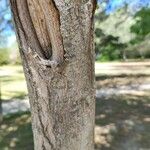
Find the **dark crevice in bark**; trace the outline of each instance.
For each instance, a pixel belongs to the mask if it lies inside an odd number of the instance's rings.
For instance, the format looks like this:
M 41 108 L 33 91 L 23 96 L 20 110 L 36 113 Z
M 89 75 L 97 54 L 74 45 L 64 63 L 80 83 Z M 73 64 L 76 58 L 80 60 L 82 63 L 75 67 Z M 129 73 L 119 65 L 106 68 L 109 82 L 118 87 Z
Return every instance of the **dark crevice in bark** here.
M 42 150 L 46 150 L 46 148 L 44 144 L 44 141 L 42 145 Z
M 29 17 L 30 20 L 28 21 L 30 21 L 32 25 L 32 29 L 34 36 L 35 34 L 35 38 L 37 41 L 37 45 L 39 45 L 40 51 L 39 49 L 40 53 L 38 54 L 42 55 L 42 57 L 47 59 L 46 53 L 44 51 L 39 40 L 35 29 L 34 26 L 31 15 L 29 10 L 29 6 L 28 5 L 27 0 L 25 0 L 26 2 L 27 9 L 28 11 L 27 10 Z M 32 47 L 31 46 L 32 50 L 33 50 L 38 53 L 38 51 Z M 51 55 L 49 58 L 50 60 Z M 51 51 L 50 53 L 52 53 Z
M 88 53 L 92 54 L 87 56 L 89 56 L 89 60 L 91 61 L 89 61 L 92 69 L 93 69 L 94 70 L 91 70 L 89 74 L 90 76 L 91 85 L 94 85 L 94 83 L 93 83 L 95 79 L 95 78 L 92 77 L 95 75 L 93 75 L 95 71 L 94 68 L 92 68 L 92 66 L 94 66 L 94 64 L 93 64 L 95 59 L 95 57 L 93 56 L 95 52 L 93 47 L 93 49 L 91 49 L 91 45 L 89 44 L 88 45 Z M 89 38 L 89 42 L 87 43 L 92 43 L 91 42 L 93 43 L 94 42 L 93 39 L 94 38 L 93 33 L 94 35 L 93 30 L 94 26 L 93 21 L 91 21 L 90 30 Z M 95 19 L 93 17 L 92 16 L 91 20 Z M 94 48 L 94 43 L 93 46 Z
M 39 41 L 40 46 L 43 48 L 43 52 L 44 58 L 49 59 L 51 58 L 52 54 L 52 49 L 50 41 L 50 38 L 48 34 L 46 34 L 46 35 L 41 32 L 43 31 L 40 31 L 41 35 L 42 36 L 38 37 L 38 33 L 37 32 L 35 28 L 35 30 L 36 34 Z M 32 20 L 33 18 L 32 17 L 33 11 L 32 13 L 33 8 L 30 12 L 29 6 L 30 8 L 31 3 L 34 1 L 34 2 L 32 6 L 34 7 L 34 10 L 38 9 L 37 8 L 36 3 L 38 6 L 39 8 L 40 6 L 40 10 L 41 12 L 40 13 L 43 14 L 43 12 L 40 5 L 39 0 L 33 1 L 27 0 L 28 9 L 30 14 L 30 17 L 32 21 L 33 26 L 35 27 L 33 22 L 35 21 L 33 20 Z M 37 15 L 36 21 L 40 24 L 42 21 L 42 26 L 44 21 L 45 24 L 44 20 L 46 20 L 46 18 L 41 18 L 43 19 L 38 18 L 38 14 Z M 46 47 L 43 47 L 41 43 L 39 38 L 43 39 L 45 44 L 48 40 L 49 42 L 48 47 L 46 44 Z M 41 37 L 46 36 L 46 38 L 48 38 L 46 42 L 45 39 Z M 46 33 L 48 33 L 48 32 L 47 28 L 43 28 L 46 29 Z M 34 14 L 38 13 L 38 12 L 39 11 L 35 12 L 37 11 L 34 12 Z M 39 29 L 41 29 L 40 27 Z
M 34 39 L 35 37 L 35 40 L 37 40 L 36 44 L 38 45 L 39 49 L 40 50 L 34 49 L 34 46 L 33 48 L 31 43 L 31 47 L 30 45 L 31 49 L 37 53 L 39 53 L 40 56 L 41 54 L 43 58 L 46 58 L 46 55 L 42 49 L 42 47 L 39 40 L 38 39 L 36 32 L 34 29 L 33 23 L 31 17 L 30 12 L 29 14 L 28 12 L 30 19 L 29 21 L 33 24 L 32 25 L 33 30 L 32 28 L 33 34 L 35 35 Z M 27 2 L 26 3 L 28 11 L 29 12 L 29 10 Z M 27 42 L 30 43 L 30 41 Z
M 93 7 L 92 18 L 94 18 L 95 11 L 97 7 L 97 0 L 93 0 Z
M 64 60 L 64 53 L 65 54 L 63 41 L 63 37 L 61 31 L 61 25 L 60 16 L 60 12 L 55 2 L 55 0 L 51 0 L 51 1 L 53 4 L 54 8 L 57 12 L 58 16 L 57 20 L 59 24 L 59 33 L 52 33 L 55 34 L 60 34 L 61 41 L 61 45 L 60 46 L 62 47 L 57 47 L 57 49 L 55 49 L 55 51 L 59 51 L 57 52 L 55 52 L 56 55 L 58 56 L 53 56 L 54 54 L 54 50 L 53 48 L 52 51 L 52 56 L 55 57 L 59 59 L 61 58 L 63 60 L 60 60 L 61 65 L 62 64 Z M 64 52 L 61 52 L 61 54 L 59 49 L 60 49 Z M 53 41 L 51 44 L 53 45 Z M 63 56 L 60 55 L 62 55 L 63 53 Z

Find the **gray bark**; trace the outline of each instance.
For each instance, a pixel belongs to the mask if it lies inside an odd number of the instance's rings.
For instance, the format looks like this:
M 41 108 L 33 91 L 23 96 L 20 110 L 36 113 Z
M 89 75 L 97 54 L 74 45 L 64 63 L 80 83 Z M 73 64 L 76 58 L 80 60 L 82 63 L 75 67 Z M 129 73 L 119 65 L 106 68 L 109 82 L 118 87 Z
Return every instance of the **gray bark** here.
M 78 0 L 74 1 L 68 0 L 10 0 L 11 9 L 14 18 L 20 51 L 23 63 L 24 71 L 27 83 L 31 108 L 32 120 L 32 126 L 34 137 L 34 146 L 35 150 L 93 150 L 94 148 L 93 138 L 94 130 L 95 104 L 94 73 L 94 58 L 93 25 L 93 16 L 96 4 L 96 0 Z

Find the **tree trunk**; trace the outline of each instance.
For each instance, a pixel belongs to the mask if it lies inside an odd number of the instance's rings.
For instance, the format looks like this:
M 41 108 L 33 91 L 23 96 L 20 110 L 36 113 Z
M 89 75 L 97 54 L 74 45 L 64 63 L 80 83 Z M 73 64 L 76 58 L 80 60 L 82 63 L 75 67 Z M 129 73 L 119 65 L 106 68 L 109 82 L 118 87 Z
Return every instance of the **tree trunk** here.
M 123 49 L 123 61 L 127 61 L 126 51 L 127 50 Z
M 16 28 L 16 31 L 20 48 L 20 53 L 22 58 L 25 76 L 27 83 L 31 108 L 32 120 L 32 126 L 34 137 L 34 150 L 93 150 L 94 148 L 93 138 L 94 132 L 95 102 L 94 73 L 93 24 L 93 17 L 96 4 L 96 0 L 77 0 L 73 1 L 69 0 L 10 0 L 11 8 Z

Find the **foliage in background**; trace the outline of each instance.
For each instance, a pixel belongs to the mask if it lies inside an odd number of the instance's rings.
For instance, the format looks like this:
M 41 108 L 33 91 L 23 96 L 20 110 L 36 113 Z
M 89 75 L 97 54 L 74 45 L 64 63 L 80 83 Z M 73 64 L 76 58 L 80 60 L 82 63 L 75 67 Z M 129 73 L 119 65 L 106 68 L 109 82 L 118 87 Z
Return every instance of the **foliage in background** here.
M 139 58 L 139 57 L 143 59 L 145 59 L 150 58 L 150 41 L 149 43 L 150 39 L 150 8 L 143 8 L 134 15 L 134 19 L 136 20 L 135 25 L 134 23 L 131 27 L 131 32 L 135 34 L 135 38 L 133 38 L 130 42 L 130 46 L 128 46 L 127 51 L 129 52 L 128 57 L 134 56 L 134 58 Z
M 144 38 L 150 33 L 150 8 L 144 8 L 142 9 L 136 13 L 134 17 L 135 17 L 136 21 L 136 23 L 135 24 L 131 26 L 131 32 L 135 33 L 136 34 L 136 38 L 130 42 L 132 42 L 132 44 L 133 44 L 141 41 L 145 39 Z
M 128 43 L 133 36 L 134 35 L 130 33 L 130 27 L 129 25 L 133 24 L 133 21 L 130 15 L 126 12 L 126 8 L 123 8 L 123 9 L 116 11 L 116 12 L 109 15 L 108 15 L 102 11 L 98 11 L 96 12 L 95 21 L 96 19 L 95 26 L 95 31 L 96 57 L 97 55 L 96 59 L 99 61 L 105 61 L 124 60 L 126 59 L 125 51 L 124 51 L 128 44 Z M 124 21 L 126 18 L 126 22 Z
M 105 61 L 112 60 L 112 61 L 114 60 L 118 60 L 123 58 L 123 50 L 126 46 L 126 44 L 119 42 L 119 37 L 116 37 L 112 35 L 106 35 L 102 32 L 103 31 L 97 28 L 95 31 L 96 39 L 96 44 L 95 48 L 97 56 L 97 60 Z
M 10 64 L 15 65 L 19 65 L 21 64 L 21 60 L 19 52 L 17 43 L 16 42 L 11 45 L 9 46 L 11 47 L 1 47 L 0 50 L 0 66 L 3 65 Z
M 150 58 L 150 41 L 149 43 L 150 37 L 150 16 L 150 8 L 146 7 L 143 8 L 136 12 L 130 11 L 129 8 L 131 8 L 127 5 L 121 8 L 116 11 L 109 14 L 105 13 L 106 11 L 105 5 L 101 4 L 98 9 L 96 13 L 95 20 L 95 35 L 96 59 L 99 61 L 108 61 L 119 60 L 123 60 L 127 61 L 129 59 L 139 59 Z

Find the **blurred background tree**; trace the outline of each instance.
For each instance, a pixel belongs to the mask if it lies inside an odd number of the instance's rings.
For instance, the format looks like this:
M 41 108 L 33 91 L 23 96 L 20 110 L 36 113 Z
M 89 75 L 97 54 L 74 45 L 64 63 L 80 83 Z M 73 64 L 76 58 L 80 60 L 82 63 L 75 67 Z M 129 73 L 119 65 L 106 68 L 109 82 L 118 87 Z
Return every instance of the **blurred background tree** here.
M 149 7 L 145 7 L 143 8 L 139 11 L 136 14 L 135 12 L 134 18 L 136 22 L 132 25 L 130 29 L 131 29 L 131 32 L 135 34 L 135 38 L 133 38 L 130 42 L 130 47 L 128 47 L 128 50 L 133 53 L 134 52 L 135 58 L 140 57 L 143 59 L 145 59 L 150 58 L 150 41 L 149 43 L 150 39 L 150 9 Z
M 136 19 L 136 23 L 135 24 L 131 26 L 131 32 L 136 33 L 136 38 L 139 39 L 143 40 L 145 37 L 146 36 L 150 33 L 150 8 L 143 8 L 135 14 L 134 17 Z
M 96 13 L 95 18 L 95 33 L 96 55 L 96 60 L 101 61 L 112 61 L 121 60 L 125 61 L 129 60 L 136 59 L 150 58 L 150 51 L 148 42 L 150 38 L 149 37 L 150 27 L 149 29 L 150 23 L 150 10 L 149 5 L 150 7 L 150 2 L 147 0 L 142 1 L 140 0 L 133 0 L 135 1 L 127 0 L 119 0 L 121 1 L 114 0 L 110 1 L 103 0 L 99 1 L 99 6 Z

